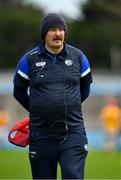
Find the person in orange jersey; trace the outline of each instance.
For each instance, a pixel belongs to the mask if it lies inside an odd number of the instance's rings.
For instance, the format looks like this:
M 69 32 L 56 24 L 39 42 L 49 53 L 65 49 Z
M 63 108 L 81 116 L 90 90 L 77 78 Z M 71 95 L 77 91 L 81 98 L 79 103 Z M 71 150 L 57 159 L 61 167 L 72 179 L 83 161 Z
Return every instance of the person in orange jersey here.
M 0 148 L 5 146 L 5 144 L 7 140 L 7 133 L 8 131 L 7 126 L 9 122 L 10 117 L 9 116 L 8 112 L 2 109 L 0 111 Z
M 0 113 L 0 126 L 6 126 L 7 125 L 9 121 L 9 117 L 8 113 L 4 110 L 1 110 Z
M 121 115 L 120 107 L 119 107 L 116 99 L 112 97 L 108 99 L 106 104 L 101 110 L 100 115 L 102 122 L 102 127 L 106 133 L 106 137 L 105 150 L 110 151 L 112 151 L 116 149 L 117 137 L 119 130 L 120 125 Z

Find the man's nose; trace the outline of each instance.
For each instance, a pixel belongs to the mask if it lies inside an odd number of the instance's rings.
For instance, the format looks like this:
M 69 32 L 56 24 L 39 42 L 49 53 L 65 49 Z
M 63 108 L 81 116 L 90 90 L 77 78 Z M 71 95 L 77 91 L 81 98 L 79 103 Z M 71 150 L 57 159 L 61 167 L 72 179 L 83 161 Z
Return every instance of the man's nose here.
M 56 35 L 60 35 L 60 30 L 58 29 L 56 29 Z

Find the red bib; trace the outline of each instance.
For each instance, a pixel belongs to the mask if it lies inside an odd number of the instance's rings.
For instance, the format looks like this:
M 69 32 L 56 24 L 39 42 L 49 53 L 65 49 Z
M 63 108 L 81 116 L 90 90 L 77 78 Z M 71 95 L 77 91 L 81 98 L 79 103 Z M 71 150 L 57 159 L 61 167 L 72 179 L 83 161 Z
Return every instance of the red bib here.
M 8 137 L 9 142 L 13 144 L 18 146 L 25 147 L 29 144 L 29 120 L 30 122 L 29 118 L 24 118 L 24 119 L 18 122 L 11 128 L 9 132 Z

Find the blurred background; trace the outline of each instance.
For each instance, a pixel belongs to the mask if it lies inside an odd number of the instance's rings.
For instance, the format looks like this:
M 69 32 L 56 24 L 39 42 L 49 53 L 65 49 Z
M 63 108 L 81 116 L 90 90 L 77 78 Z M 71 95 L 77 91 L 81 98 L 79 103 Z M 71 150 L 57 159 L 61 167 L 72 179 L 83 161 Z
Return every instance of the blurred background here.
M 8 150 L 18 150 L 22 151 L 23 149 L 17 147 L 9 143 L 7 139 L 8 131 L 15 122 L 19 121 L 25 117 L 28 117 L 28 112 L 24 110 L 13 97 L 12 94 L 13 82 L 12 82 L 17 63 L 23 54 L 36 46 L 40 43 L 40 20 L 43 15 L 49 12 L 60 12 L 65 18 L 67 23 L 68 29 L 66 38 L 66 42 L 79 48 L 87 55 L 91 66 L 93 78 L 93 83 L 91 86 L 91 95 L 82 105 L 89 144 L 89 148 L 93 155 L 94 156 L 90 156 L 87 164 L 86 177 L 91 179 L 91 177 L 98 179 L 102 178 L 113 179 L 121 179 L 121 175 L 120 171 L 121 167 L 121 117 L 115 116 L 115 122 L 119 122 L 117 127 L 112 121 L 111 127 L 110 133 L 113 138 L 107 137 L 108 131 L 104 126 L 104 116 L 102 118 L 102 109 L 109 100 L 113 99 L 113 106 L 116 106 L 119 110 L 121 115 L 121 0 L 99 0 L 101 1 L 93 0 L 0 0 L 0 153 L 0 158 L 5 158 L 4 152 Z M 111 159 L 107 160 L 113 162 L 117 159 L 116 168 L 117 172 L 109 175 L 102 172 L 101 171 L 102 177 L 99 172 L 95 177 L 91 174 L 89 167 L 93 167 L 90 161 L 95 161 L 95 156 L 97 152 L 105 152 L 109 154 L 111 153 Z M 15 178 L 15 174 L 6 176 L 4 169 L 0 173 L 0 178 Z M 116 114 L 117 110 L 115 111 L 109 110 L 109 114 Z M 3 159 L 5 168 L 8 163 Z M 31 177 L 24 174 L 22 177 L 26 178 Z M 107 138 L 111 142 L 106 145 Z M 114 118 L 110 115 L 112 119 Z

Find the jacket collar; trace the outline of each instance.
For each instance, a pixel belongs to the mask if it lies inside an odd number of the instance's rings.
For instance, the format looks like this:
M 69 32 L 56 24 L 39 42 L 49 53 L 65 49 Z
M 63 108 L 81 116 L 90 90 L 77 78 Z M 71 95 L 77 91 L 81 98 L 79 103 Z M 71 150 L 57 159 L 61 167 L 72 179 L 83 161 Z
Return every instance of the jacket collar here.
M 39 44 L 39 54 L 45 54 L 49 53 L 46 49 L 44 45 L 44 43 L 40 43 L 42 44 Z M 66 43 L 64 43 L 64 46 L 61 52 L 56 55 L 67 55 L 68 53 L 68 51 Z M 50 52 L 50 54 L 51 54 L 51 53 Z

